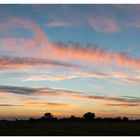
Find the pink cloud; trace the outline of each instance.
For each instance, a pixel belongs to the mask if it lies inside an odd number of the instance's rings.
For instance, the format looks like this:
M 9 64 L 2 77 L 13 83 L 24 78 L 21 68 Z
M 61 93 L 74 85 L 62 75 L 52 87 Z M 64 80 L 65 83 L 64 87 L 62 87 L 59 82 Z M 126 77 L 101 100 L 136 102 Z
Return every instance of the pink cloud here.
M 49 42 L 47 37 L 45 33 L 38 24 L 34 23 L 34 22 L 23 19 L 11 18 L 9 22 L 2 26 L 6 26 L 10 27 L 10 25 L 16 27 L 14 28 L 19 27 L 25 28 L 32 31 L 33 33 L 33 38 L 29 40 L 25 40 L 24 38 L 19 38 L 18 40 L 10 39 L 9 38 L 5 41 L 8 45 L 17 43 L 15 50 L 20 51 L 22 50 L 22 54 L 26 55 L 26 54 L 35 56 L 47 58 L 51 58 L 67 60 L 79 61 L 83 62 L 83 61 L 87 64 L 96 64 L 117 65 L 123 67 L 125 67 L 140 68 L 140 59 L 133 58 L 124 53 L 116 53 L 110 52 L 100 47 L 91 47 L 84 45 L 68 44 L 56 44 L 52 42 Z M 97 17 L 94 17 L 98 19 L 96 20 L 101 22 L 102 23 L 106 22 L 105 23 L 106 28 L 105 29 L 110 32 L 117 31 L 117 25 L 116 25 L 114 20 L 113 19 L 109 19 L 105 17 L 104 16 L 103 21 L 100 21 L 101 19 Z M 1 50 L 4 47 L 0 47 Z M 23 47 L 19 46 L 21 45 L 25 47 Z M 29 47 L 26 46 L 28 45 Z
M 98 47 L 94 47 L 78 46 L 71 44 L 61 45 L 63 44 L 51 44 L 52 54 L 57 58 L 65 59 L 70 60 L 76 60 L 83 61 L 87 63 L 94 64 L 99 64 L 103 63 L 109 65 L 113 64 L 116 65 L 124 67 L 140 68 L 140 59 L 133 58 L 124 53 L 115 53 L 109 52 L 106 50 L 102 48 Z
M 115 18 L 111 17 L 99 16 L 95 16 L 91 17 L 88 17 L 87 19 L 89 23 L 93 28 L 95 30 L 99 32 L 109 33 L 118 32 L 119 30 L 119 26 Z
M 9 30 L 13 30 L 13 28 L 16 34 L 16 28 L 22 28 L 28 30 L 32 33 L 33 36 L 29 39 L 25 39 L 25 38 L 19 36 L 18 38 L 4 38 L 0 40 L 0 50 L 8 50 L 12 52 L 10 53 L 17 52 L 15 53 L 20 52 L 23 56 L 27 55 L 25 56 L 30 55 L 31 57 L 32 53 L 30 52 L 34 52 L 34 56 L 35 55 L 37 55 L 39 51 L 42 51 L 41 47 L 42 48 L 46 47 L 48 43 L 48 39 L 46 35 L 39 25 L 34 22 L 30 21 L 30 20 L 18 18 L 12 17 L 8 19 L 4 22 L 1 22 L 0 24 L 0 28 L 5 29 L 6 33 L 9 28 Z M 40 47 L 39 48 L 39 49 L 36 48 Z M 33 50 L 34 47 L 34 51 Z
M 41 46 L 45 46 L 48 42 L 48 40 L 45 33 L 44 33 L 39 25 L 31 21 L 23 19 L 15 18 L 13 18 L 9 21 L 16 25 L 17 28 L 18 26 L 26 28 L 32 31 L 34 34 L 33 34 L 36 40 L 36 42 L 38 42 Z
M 6 52 L 6 51 L 10 51 L 12 53 L 23 54 L 23 56 L 28 55 L 26 54 L 30 55 L 29 54 L 33 48 L 36 48 L 37 46 L 36 40 L 32 38 L 30 39 L 25 39 L 22 37 L 18 37 L 20 38 L 4 38 L 0 39 L 0 50 Z

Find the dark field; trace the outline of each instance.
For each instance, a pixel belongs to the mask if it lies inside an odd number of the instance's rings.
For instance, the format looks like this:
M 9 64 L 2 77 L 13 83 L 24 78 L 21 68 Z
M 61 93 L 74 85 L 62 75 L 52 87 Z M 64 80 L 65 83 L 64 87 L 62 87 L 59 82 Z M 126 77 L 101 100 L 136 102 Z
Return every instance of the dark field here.
M 40 122 L 36 123 L 32 122 L 1 122 L 0 125 L 0 135 L 3 136 L 140 136 L 140 123 L 132 122 L 50 122 L 46 123 Z

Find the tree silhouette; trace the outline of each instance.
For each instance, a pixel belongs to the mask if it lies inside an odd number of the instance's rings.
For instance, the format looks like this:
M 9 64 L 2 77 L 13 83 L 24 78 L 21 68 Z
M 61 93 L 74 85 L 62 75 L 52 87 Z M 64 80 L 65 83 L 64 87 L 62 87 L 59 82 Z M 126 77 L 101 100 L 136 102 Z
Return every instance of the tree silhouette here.
M 45 113 L 44 116 L 44 118 L 48 119 L 52 119 L 53 117 L 54 116 L 50 113 Z
M 117 117 L 116 119 L 117 121 L 121 121 L 121 117 Z
M 88 112 L 84 114 L 83 117 L 85 120 L 93 120 L 95 118 L 95 114 L 90 112 Z
M 45 113 L 43 117 L 40 118 L 41 121 L 50 121 L 54 119 L 54 116 L 50 113 Z
M 128 121 L 129 120 L 128 117 L 123 117 L 122 120 L 124 121 Z
M 70 116 L 71 119 L 75 119 L 76 117 L 73 115 Z
M 35 122 L 38 121 L 34 118 L 29 118 L 29 122 Z

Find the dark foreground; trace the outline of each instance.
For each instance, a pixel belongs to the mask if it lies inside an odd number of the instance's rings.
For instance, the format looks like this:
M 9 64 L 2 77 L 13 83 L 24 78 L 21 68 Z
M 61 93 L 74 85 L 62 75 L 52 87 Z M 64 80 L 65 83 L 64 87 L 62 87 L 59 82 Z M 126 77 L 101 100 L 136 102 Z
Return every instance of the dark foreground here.
M 140 123 L 132 122 L 47 122 L 49 123 L 45 122 L 46 123 L 40 122 L 37 123 L 33 122 L 0 122 L 0 135 L 3 136 L 140 136 Z

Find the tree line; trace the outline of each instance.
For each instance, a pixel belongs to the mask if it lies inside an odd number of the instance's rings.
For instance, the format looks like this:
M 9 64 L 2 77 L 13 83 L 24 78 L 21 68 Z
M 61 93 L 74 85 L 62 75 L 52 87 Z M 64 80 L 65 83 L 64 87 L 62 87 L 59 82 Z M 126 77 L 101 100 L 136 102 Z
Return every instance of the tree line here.
M 80 121 L 78 122 L 83 121 L 117 121 L 117 122 L 121 121 L 126 122 L 130 121 L 128 117 L 124 117 L 108 118 L 104 118 L 96 117 L 95 113 L 89 112 L 86 113 L 82 115 L 84 116 L 81 117 L 77 117 L 73 115 L 69 116 L 71 117 L 65 118 L 59 118 L 59 119 L 56 117 L 51 113 L 46 113 L 40 118 L 39 119 L 31 118 L 27 121 L 32 122 L 56 122 L 60 121 L 58 122 L 71 121 L 78 121 L 76 122 Z
M 124 116 L 125 117 L 121 117 L 109 118 L 110 117 L 106 118 L 96 117 L 95 113 L 91 112 L 88 112 L 82 115 L 84 116 L 80 117 L 77 117 L 73 115 L 69 116 L 71 117 L 64 118 L 66 117 L 60 118 L 58 118 L 51 113 L 47 112 L 49 113 L 45 113 L 42 117 L 38 118 L 34 118 L 32 117 L 27 120 L 22 120 L 16 119 L 13 121 L 18 122 L 24 121 L 33 122 L 64 122 L 73 121 L 77 122 L 92 121 L 97 121 L 101 122 L 99 121 L 103 122 L 101 121 L 110 122 L 140 122 L 140 119 L 134 120 L 129 120 L 129 118 Z M 0 120 L 0 122 L 2 122 L 9 121 L 7 120 L 3 119 L 5 120 Z

